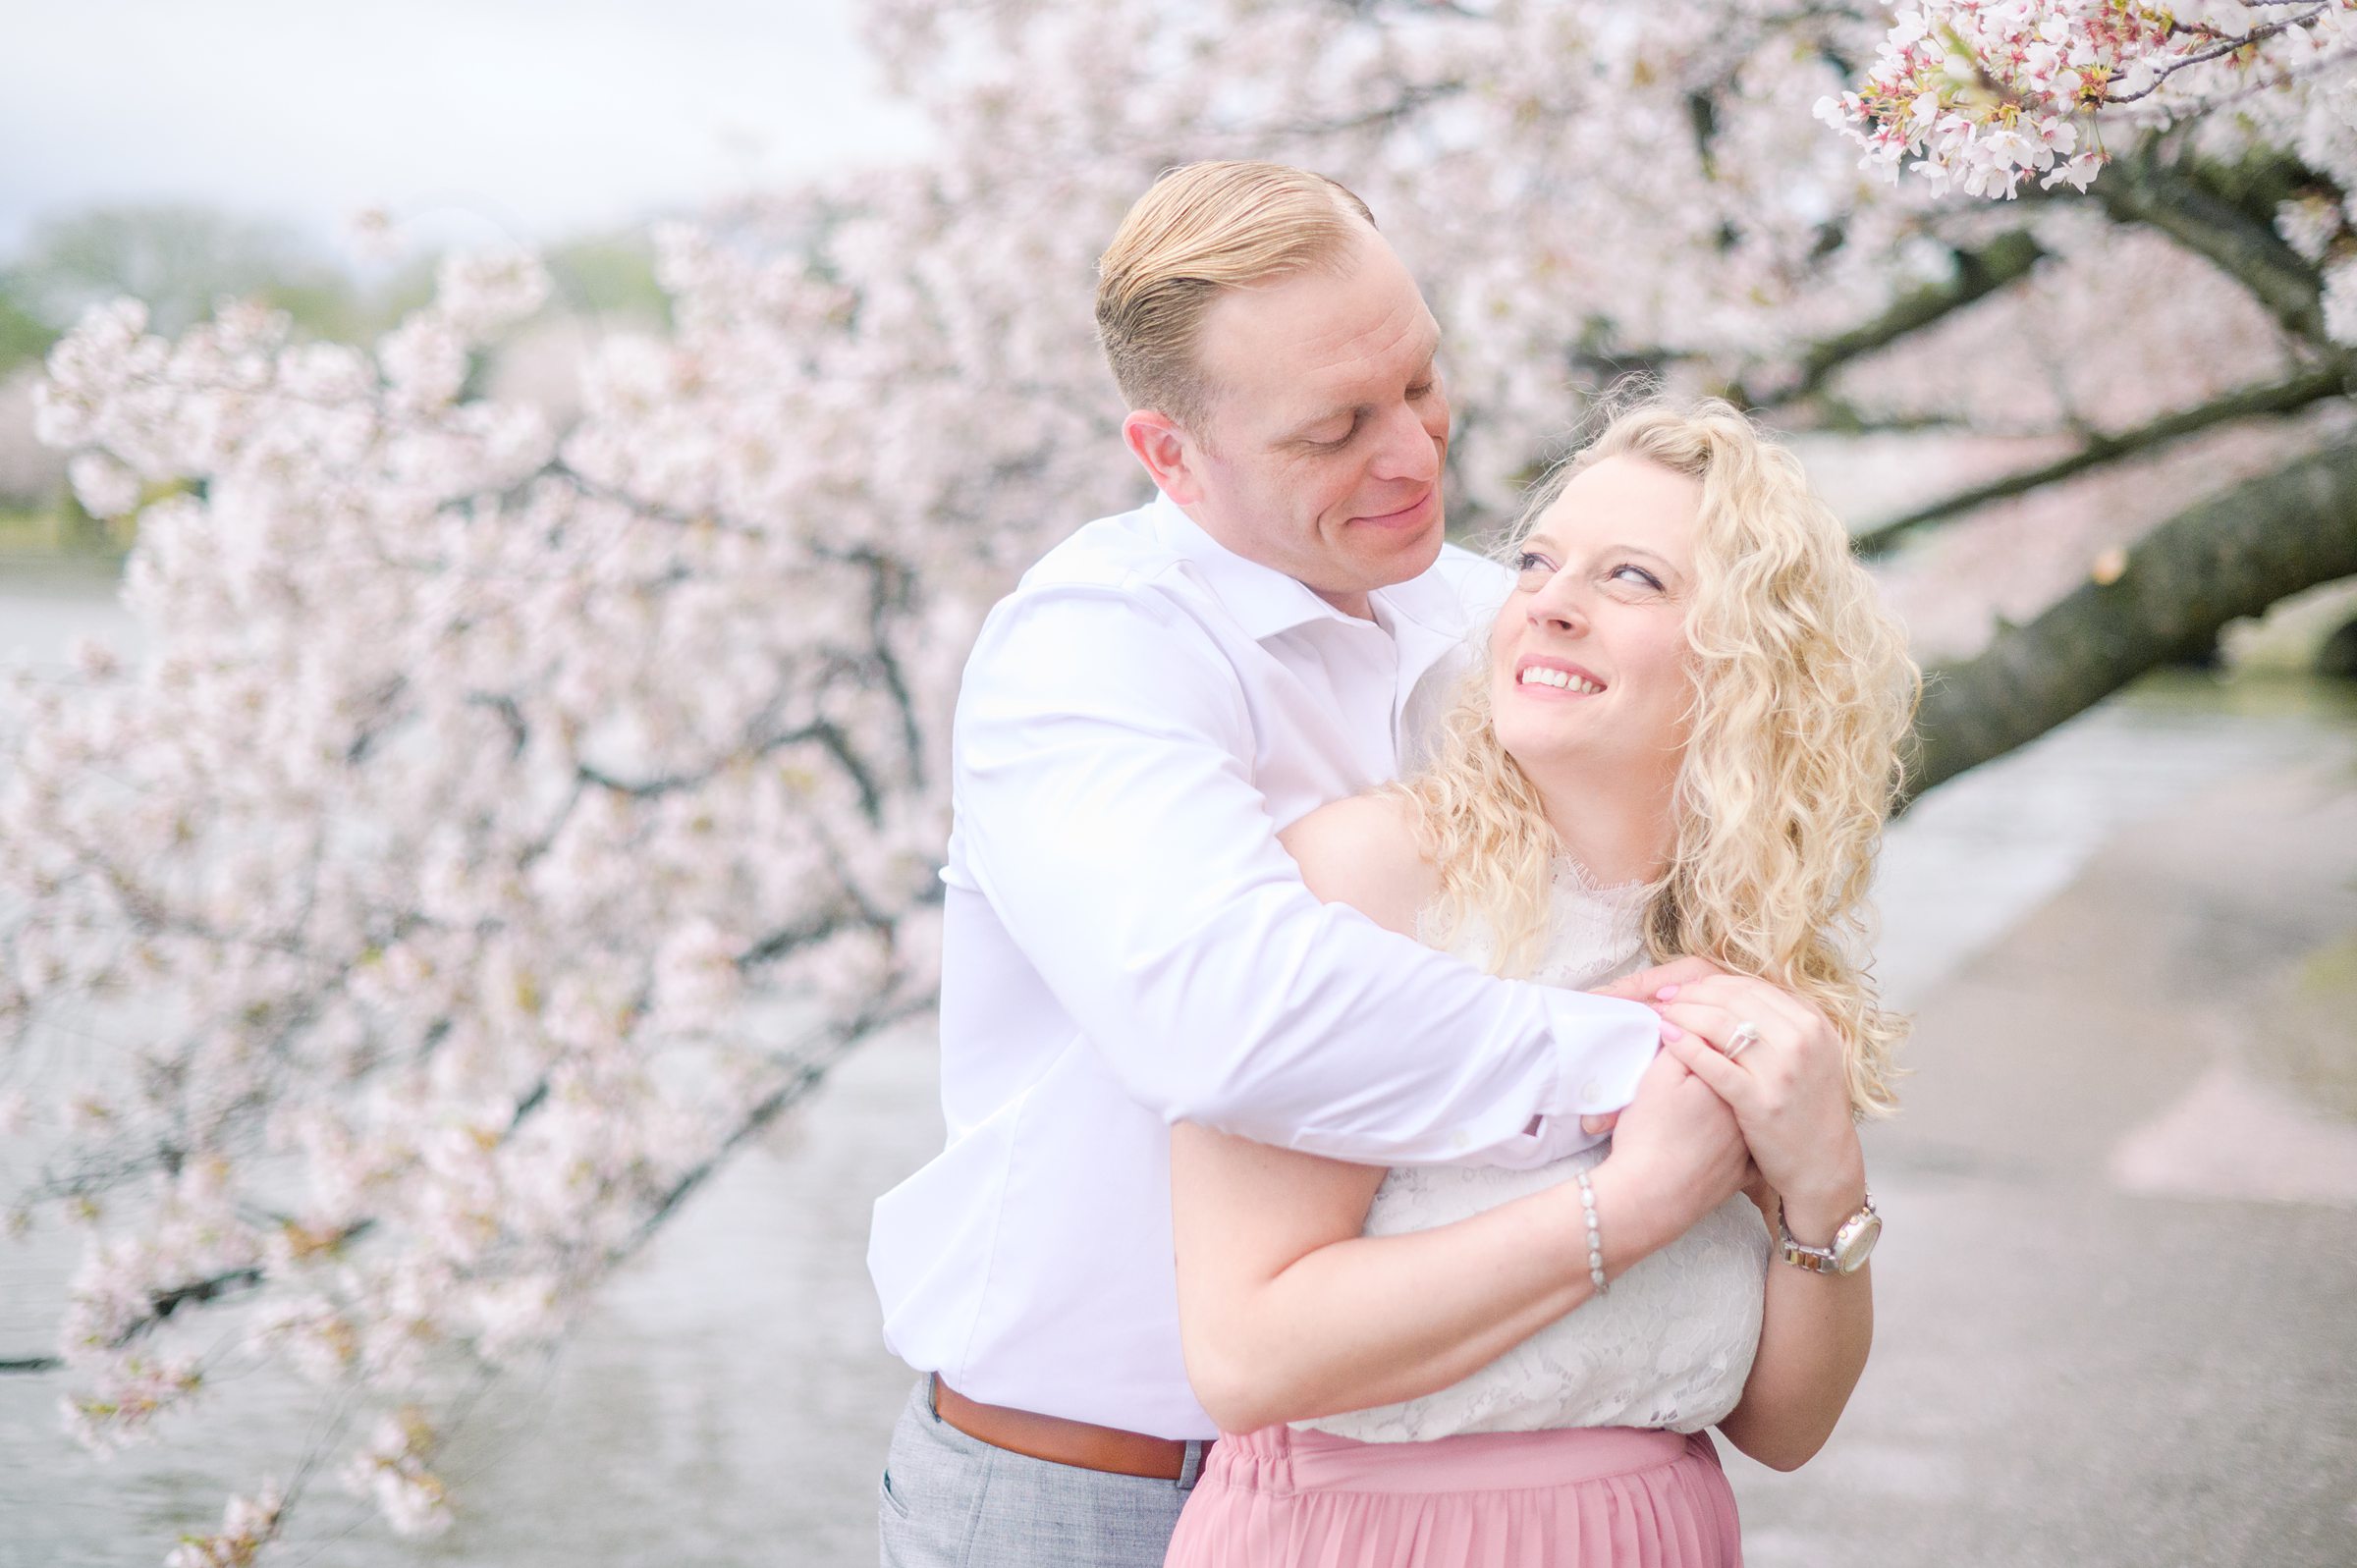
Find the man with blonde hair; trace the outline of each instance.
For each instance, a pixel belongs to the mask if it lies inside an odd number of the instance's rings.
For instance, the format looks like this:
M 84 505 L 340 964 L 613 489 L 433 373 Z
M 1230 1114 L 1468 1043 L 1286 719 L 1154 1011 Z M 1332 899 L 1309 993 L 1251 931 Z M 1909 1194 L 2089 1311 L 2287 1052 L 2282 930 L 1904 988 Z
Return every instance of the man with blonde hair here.
M 1494 979 L 1308 892 L 1276 834 L 1317 806 L 1393 779 L 1449 682 L 1442 673 L 1505 593 L 1501 572 L 1444 542 L 1443 475 L 1451 414 L 1435 361 L 1441 334 L 1416 286 L 1354 194 L 1315 174 L 1262 163 L 1207 163 L 1169 172 L 1133 206 L 1101 260 L 1096 319 L 1128 412 L 1123 435 L 1159 491 L 1147 507 L 1088 524 L 1046 555 L 990 616 L 964 672 L 955 728 L 941 1027 L 945 1152 L 877 1203 L 870 1255 L 890 1346 L 923 1376 L 895 1432 L 879 1499 L 885 1564 L 1158 1564 L 1214 1427 L 1190 1391 L 1176 1319 L 1167 1125 L 1189 1119 L 1257 1140 L 1365 1163 L 1544 1163 L 1592 1141 L 1580 1118 L 1625 1105 L 1659 1039 L 1659 1019 L 1637 1002 Z

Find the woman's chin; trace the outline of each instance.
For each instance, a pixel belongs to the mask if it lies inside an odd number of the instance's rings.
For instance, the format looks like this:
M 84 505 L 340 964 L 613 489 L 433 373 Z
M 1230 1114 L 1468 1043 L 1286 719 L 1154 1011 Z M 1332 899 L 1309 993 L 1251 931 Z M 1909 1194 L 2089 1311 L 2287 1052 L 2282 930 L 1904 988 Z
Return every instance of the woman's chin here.
M 1621 733 L 1565 733 L 1560 726 L 1538 732 L 1512 732 L 1503 726 L 1499 730 L 1500 745 L 1532 781 L 1551 793 L 1572 798 L 1604 791 L 1617 795 L 1658 783 L 1665 786 L 1675 775 L 1683 746 L 1669 739 L 1655 746 L 1631 745 Z
M 1559 732 L 1512 735 L 1501 730 L 1500 745 L 1528 776 L 1549 783 L 1576 779 L 1600 762 L 1599 750 L 1592 737 L 1564 735 Z

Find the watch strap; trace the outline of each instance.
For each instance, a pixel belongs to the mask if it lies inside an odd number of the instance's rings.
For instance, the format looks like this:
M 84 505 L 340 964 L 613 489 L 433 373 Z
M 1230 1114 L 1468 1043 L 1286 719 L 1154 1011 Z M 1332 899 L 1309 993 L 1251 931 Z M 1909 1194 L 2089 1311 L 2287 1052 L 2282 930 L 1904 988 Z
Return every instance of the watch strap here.
M 1870 1191 L 1865 1195 L 1860 1207 L 1842 1221 L 1829 1244 L 1819 1247 L 1801 1243 L 1792 1235 L 1785 1220 L 1782 1203 L 1780 1196 L 1778 1218 L 1781 1258 L 1787 1263 L 1814 1272 L 1833 1274 L 1843 1272 L 1838 1264 L 1838 1250 L 1845 1237 L 1870 1218 L 1880 1219 Z

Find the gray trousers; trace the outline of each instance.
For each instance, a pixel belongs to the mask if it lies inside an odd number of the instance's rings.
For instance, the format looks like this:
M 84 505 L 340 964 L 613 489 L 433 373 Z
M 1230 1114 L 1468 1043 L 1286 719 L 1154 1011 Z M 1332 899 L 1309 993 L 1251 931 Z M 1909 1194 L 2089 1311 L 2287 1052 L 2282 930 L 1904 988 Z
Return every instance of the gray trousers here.
M 931 1379 L 920 1379 L 894 1430 L 878 1494 L 882 1568 L 1160 1568 L 1180 1511 L 1199 1471 L 1204 1444 L 1189 1444 L 1184 1472 L 1177 1482 L 1104 1474 L 1014 1454 L 969 1436 L 940 1419 L 934 1409 Z

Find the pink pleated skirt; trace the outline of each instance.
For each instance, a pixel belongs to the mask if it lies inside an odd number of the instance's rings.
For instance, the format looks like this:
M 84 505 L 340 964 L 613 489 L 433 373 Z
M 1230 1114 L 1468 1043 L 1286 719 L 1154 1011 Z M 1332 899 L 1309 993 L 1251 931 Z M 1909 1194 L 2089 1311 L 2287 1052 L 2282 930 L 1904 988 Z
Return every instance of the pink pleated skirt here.
M 1740 1568 L 1735 1500 L 1708 1435 L 1624 1428 L 1580 1429 L 1521 1433 L 1471 1433 L 1415 1443 L 1371 1443 L 1277 1426 L 1239 1436 L 1223 1436 L 1210 1450 L 1173 1538 L 1165 1568 Z

